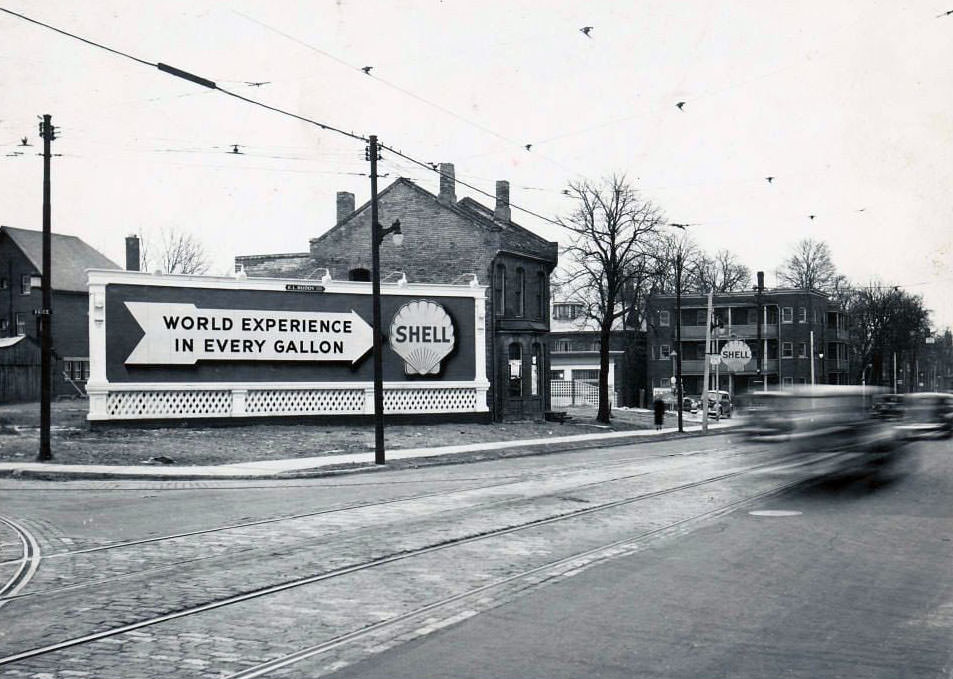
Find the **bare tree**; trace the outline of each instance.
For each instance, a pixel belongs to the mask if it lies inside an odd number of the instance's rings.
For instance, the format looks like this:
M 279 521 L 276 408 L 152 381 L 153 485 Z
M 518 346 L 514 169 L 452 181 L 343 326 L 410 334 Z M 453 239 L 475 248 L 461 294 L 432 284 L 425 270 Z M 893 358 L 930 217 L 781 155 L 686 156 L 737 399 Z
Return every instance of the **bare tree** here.
M 716 293 L 733 291 L 742 289 L 751 282 L 751 272 L 749 268 L 738 261 L 736 256 L 732 252 L 722 249 L 713 256 L 703 255 L 699 258 L 690 274 L 690 289 L 700 293 L 711 291 Z
M 805 238 L 795 244 L 792 254 L 787 258 L 776 272 L 779 283 L 796 288 L 807 289 L 814 289 L 826 292 L 832 292 L 844 279 L 838 272 L 832 260 L 829 247 L 825 242 L 815 240 L 811 238 Z
M 578 206 L 566 217 L 557 221 L 572 234 L 572 240 L 566 249 L 570 272 L 563 284 L 575 299 L 584 300 L 588 316 L 598 324 L 600 337 L 599 405 L 597 420 L 606 424 L 610 421 L 611 407 L 608 391 L 609 348 L 611 333 L 616 321 L 626 315 L 625 293 L 645 270 L 646 244 L 661 222 L 660 213 L 652 204 L 641 199 L 623 175 L 604 179 L 598 183 L 583 181 L 570 183 L 570 195 L 576 199 Z
M 209 270 L 211 263 L 202 243 L 191 234 L 172 228 L 161 229 L 158 237 L 154 239 L 144 234 L 140 234 L 141 248 L 141 269 L 145 271 L 159 270 L 164 273 L 179 274 L 204 274 Z

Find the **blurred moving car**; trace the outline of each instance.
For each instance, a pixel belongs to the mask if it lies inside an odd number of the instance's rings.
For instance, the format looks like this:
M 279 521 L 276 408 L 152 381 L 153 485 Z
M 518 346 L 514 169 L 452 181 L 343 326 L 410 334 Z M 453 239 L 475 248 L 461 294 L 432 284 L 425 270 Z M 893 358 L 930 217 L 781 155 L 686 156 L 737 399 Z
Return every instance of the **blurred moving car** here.
M 749 408 L 748 424 L 746 432 L 749 439 L 783 443 L 785 451 L 792 453 L 805 453 L 825 451 L 850 451 L 880 455 L 893 451 L 901 441 L 893 422 L 873 416 L 872 401 L 883 391 L 870 387 L 831 385 L 797 386 L 784 391 L 770 392 L 771 396 L 759 395 L 754 402 L 759 404 Z
M 903 395 L 901 413 L 896 426 L 902 436 L 905 440 L 946 439 L 953 437 L 953 394 L 934 392 L 917 392 Z
M 904 408 L 904 398 L 902 394 L 888 393 L 890 394 L 878 394 L 873 397 L 873 403 L 872 408 L 874 417 L 879 419 L 888 420 L 897 420 L 903 418 Z

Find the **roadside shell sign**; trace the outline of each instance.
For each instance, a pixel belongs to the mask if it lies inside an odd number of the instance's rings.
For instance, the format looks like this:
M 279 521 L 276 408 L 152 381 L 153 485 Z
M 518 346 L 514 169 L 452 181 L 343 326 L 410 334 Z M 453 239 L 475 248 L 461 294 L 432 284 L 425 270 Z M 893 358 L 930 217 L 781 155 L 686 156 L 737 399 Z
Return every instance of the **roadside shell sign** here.
M 751 361 L 752 356 L 750 347 L 745 342 L 738 340 L 731 340 L 723 346 L 720 352 L 721 362 L 729 369 L 733 371 L 739 371 Z

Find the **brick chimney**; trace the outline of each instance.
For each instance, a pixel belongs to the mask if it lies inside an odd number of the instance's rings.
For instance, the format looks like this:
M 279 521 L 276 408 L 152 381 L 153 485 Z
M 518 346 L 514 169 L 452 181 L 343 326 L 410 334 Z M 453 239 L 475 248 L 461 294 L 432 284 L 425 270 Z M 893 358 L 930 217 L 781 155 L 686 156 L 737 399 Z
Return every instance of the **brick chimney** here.
M 125 252 L 126 262 L 125 267 L 127 271 L 140 271 L 140 241 L 138 236 L 133 234 L 126 237 L 125 242 Z
M 453 204 L 456 202 L 455 189 L 455 169 L 453 163 L 442 163 L 439 165 L 440 179 L 440 188 L 438 198 L 440 202 L 447 204 Z
M 496 201 L 494 213 L 494 217 L 495 221 L 506 223 L 510 221 L 511 217 L 509 194 L 509 182 L 504 180 L 496 181 Z
M 336 224 L 341 224 L 348 216 L 354 212 L 355 208 L 355 197 L 353 193 L 347 192 L 337 192 L 336 197 Z

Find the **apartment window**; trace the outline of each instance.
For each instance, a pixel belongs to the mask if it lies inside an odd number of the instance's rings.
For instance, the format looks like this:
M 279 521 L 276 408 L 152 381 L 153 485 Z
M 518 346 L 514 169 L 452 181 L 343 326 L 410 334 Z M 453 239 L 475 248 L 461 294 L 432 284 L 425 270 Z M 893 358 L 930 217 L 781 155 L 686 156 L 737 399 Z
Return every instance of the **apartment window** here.
M 807 309 L 804 307 L 799 307 L 798 318 L 798 323 L 807 323 Z
M 525 272 L 523 268 L 517 268 L 516 271 L 515 308 L 515 312 L 517 316 L 523 316 L 525 311 L 524 307 L 525 299 Z
M 597 383 L 599 378 L 599 369 L 579 369 L 573 371 L 573 380 L 592 382 L 593 383 Z
M 518 343 L 511 343 L 508 351 L 509 387 L 508 391 L 510 396 L 518 397 L 522 395 L 522 346 Z
M 546 284 L 547 280 L 544 272 L 538 272 L 536 276 L 537 282 L 536 292 L 537 308 L 537 317 L 541 319 L 545 318 L 546 312 Z
M 496 266 L 495 289 L 495 312 L 497 316 L 504 316 L 505 294 L 505 290 L 506 268 L 502 263 Z
M 804 342 L 799 342 L 798 345 L 798 358 L 808 358 L 807 348 L 807 344 Z
M 3 319 L 0 319 L 0 330 L 1 330 L 5 331 L 9 329 L 9 320 L 5 318 L 1 318 Z
M 782 358 L 793 358 L 793 346 L 791 342 L 782 342 Z
M 72 381 L 88 381 L 90 372 L 89 368 L 90 364 L 88 358 L 68 358 L 64 360 L 64 379 Z
M 21 277 L 21 295 L 29 295 L 31 292 L 31 274 L 23 274 Z
M 782 323 L 793 323 L 793 307 L 782 307 Z
M 705 326 L 707 317 L 707 310 L 700 309 L 696 311 L 695 326 Z
M 15 316 L 16 327 L 16 331 L 17 335 L 26 335 L 26 314 L 22 312 L 17 312 Z
M 672 383 L 670 378 L 663 377 L 659 379 L 659 384 L 657 385 L 661 388 L 662 387 L 670 387 Z
M 553 347 L 554 352 L 568 352 L 572 351 L 572 344 L 571 340 L 567 339 L 559 339 L 555 341 Z
M 9 282 L 7 278 L 0 278 L 0 290 L 4 290 L 8 288 L 9 286 Z
M 659 359 L 664 360 L 669 359 L 671 355 L 671 349 L 670 345 L 664 344 L 659 346 Z
M 793 386 L 793 378 L 791 377 L 784 377 L 783 376 L 782 381 L 783 386 Z
M 563 381 L 565 380 L 565 373 L 564 369 L 555 369 L 550 371 L 550 380 Z
M 363 268 L 350 269 L 348 273 L 348 281 L 356 281 L 367 282 L 371 281 L 371 274 L 370 270 Z
M 659 323 L 660 327 L 670 327 L 670 312 L 667 310 L 659 310 Z
M 583 305 L 575 303 L 559 303 L 553 305 L 553 318 L 560 320 L 571 320 L 579 317 L 583 315 Z

